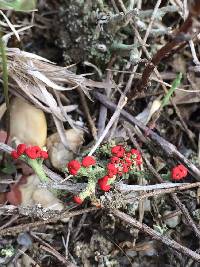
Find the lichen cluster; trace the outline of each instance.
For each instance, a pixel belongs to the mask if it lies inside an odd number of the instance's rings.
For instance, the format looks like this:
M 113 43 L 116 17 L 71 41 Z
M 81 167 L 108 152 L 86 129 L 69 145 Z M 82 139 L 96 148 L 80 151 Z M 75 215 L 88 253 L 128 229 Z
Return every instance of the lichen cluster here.
M 107 1 L 100 1 L 96 0 L 90 1 L 71 0 L 67 1 L 63 0 L 60 9 L 60 23 L 59 27 L 60 29 L 59 36 L 60 38 L 58 42 L 59 46 L 63 49 L 63 56 L 66 64 L 75 63 L 85 61 L 92 61 L 93 64 L 103 65 L 109 62 L 111 51 L 116 45 L 116 43 L 121 43 L 126 36 L 120 33 L 121 23 L 120 24 L 112 18 L 115 14 L 110 4 L 108 8 Z

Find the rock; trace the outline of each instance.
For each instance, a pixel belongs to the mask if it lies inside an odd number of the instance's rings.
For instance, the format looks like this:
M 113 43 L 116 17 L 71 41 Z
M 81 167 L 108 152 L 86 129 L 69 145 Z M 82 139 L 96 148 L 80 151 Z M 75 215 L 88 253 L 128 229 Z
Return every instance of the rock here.
M 152 257 L 157 255 L 158 253 L 156 247 L 156 241 L 152 240 L 154 241 L 150 241 L 144 242 L 140 244 L 139 244 L 136 246 L 138 251 L 139 251 L 139 255 L 142 257 L 143 256 L 147 256 Z
M 164 220 L 165 224 L 171 228 L 175 228 L 180 222 L 181 218 L 180 219 L 180 215 L 176 215 L 172 217 Z M 165 216 L 171 213 L 171 211 L 165 211 L 163 215 L 164 216 Z
M 66 163 L 73 159 L 74 158 L 74 154 L 71 150 L 66 149 L 62 143 L 58 133 L 55 133 L 51 135 L 51 136 L 47 138 L 47 146 L 49 157 L 50 160 L 54 168 L 60 169 L 60 170 L 65 167 Z M 70 129 L 65 131 L 66 137 L 67 141 L 68 139 L 69 144 L 73 151 L 78 152 L 79 149 L 83 143 L 84 140 L 83 135 L 83 131 L 79 130 Z
M 7 195 L 7 199 L 10 203 L 14 205 L 31 206 L 36 204 L 40 204 L 43 208 L 47 208 L 53 210 L 60 211 L 65 208 L 64 207 L 64 206 L 58 198 L 51 192 L 45 188 L 38 188 L 40 181 L 37 175 L 32 175 L 28 177 L 22 177 L 17 184 L 16 184 L 12 187 L 10 192 Z
M 133 257 L 137 256 L 137 252 L 133 250 L 129 249 L 130 250 L 126 250 L 126 254 L 128 257 L 135 258 Z
M 32 244 L 32 239 L 30 235 L 28 233 L 24 232 L 23 232 L 19 234 L 17 238 L 17 242 L 18 244 L 23 246 L 27 248 L 31 247 L 33 243 Z
M 31 266 L 40 267 L 30 256 L 24 253 L 21 258 L 22 262 L 20 267 L 29 267 Z
M 44 208 L 48 208 L 52 210 L 62 211 L 60 210 L 64 209 L 64 205 L 59 201 L 59 199 L 54 196 L 53 193 L 44 188 L 38 188 L 38 189 L 34 191 L 32 198 L 35 204 L 42 204 L 40 205 Z
M 27 206 L 28 205 L 33 205 L 34 203 L 32 196 L 34 191 L 37 190 L 37 187 L 40 182 L 40 181 L 37 175 L 36 176 L 35 174 L 28 177 L 27 178 L 26 183 L 21 184 L 19 187 L 21 194 L 21 205 Z
M 21 98 L 15 97 L 13 101 L 11 102 L 10 121 L 10 134 L 12 138 L 16 138 L 19 143 L 23 143 L 31 145 L 36 145 L 42 147 L 45 145 L 47 136 L 47 124 L 45 116 L 43 111 L 30 104 Z
M 30 176 L 24 176 L 18 177 L 18 181 L 16 184 L 12 185 L 11 184 L 11 188 L 10 192 L 7 193 L 7 200 L 8 200 L 10 204 L 15 205 L 24 205 L 22 206 L 32 205 L 34 204 L 32 198 L 33 191 L 36 190 L 37 186 L 40 182 L 40 181 L 37 175 L 32 175 Z

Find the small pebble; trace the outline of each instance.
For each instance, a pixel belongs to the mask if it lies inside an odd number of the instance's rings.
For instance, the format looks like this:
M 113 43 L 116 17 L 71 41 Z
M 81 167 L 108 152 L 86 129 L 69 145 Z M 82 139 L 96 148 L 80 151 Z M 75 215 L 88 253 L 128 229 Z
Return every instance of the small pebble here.
M 180 219 L 180 215 L 176 215 L 172 217 L 164 220 L 165 224 L 171 228 L 175 228 L 180 222 L 181 218 Z M 165 216 L 171 213 L 173 211 L 165 211 L 163 215 Z
M 18 244 L 24 246 L 28 248 L 32 246 L 32 240 L 29 234 L 27 233 L 20 233 L 17 238 L 17 240 Z

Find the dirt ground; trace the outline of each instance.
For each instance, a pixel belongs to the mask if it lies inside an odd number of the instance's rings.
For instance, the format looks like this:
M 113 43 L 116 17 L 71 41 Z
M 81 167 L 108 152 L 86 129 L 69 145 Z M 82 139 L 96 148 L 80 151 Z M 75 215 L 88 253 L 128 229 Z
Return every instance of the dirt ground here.
M 200 266 L 200 182 L 200 90 L 200 45 L 200 5 L 198 0 L 181 1 L 177 0 L 84 0 L 37 0 L 36 11 L 22 12 L 2 9 L 0 25 L 6 52 L 9 92 L 6 98 L 3 53 L 1 49 L 0 128 L 0 265 L 9 267 L 52 266 L 116 267 L 120 266 L 145 267 L 171 267 L 175 266 L 194 267 Z M 48 152 L 48 158 L 36 161 L 43 170 L 39 172 L 27 152 L 22 152 L 22 157 L 15 158 L 12 153 L 20 143 L 40 147 L 41 151 Z M 68 164 L 73 160 L 82 162 L 74 174 Z M 84 166 L 84 158 L 91 155 L 96 163 Z M 132 165 L 125 170 L 124 159 L 130 155 Z M 118 167 L 118 173 L 109 174 L 111 163 Z M 113 151 L 116 146 L 124 150 L 123 157 Z M 102 185 L 100 178 L 109 176 L 107 184 Z M 118 158 L 117 164 L 111 161 L 116 154 Z

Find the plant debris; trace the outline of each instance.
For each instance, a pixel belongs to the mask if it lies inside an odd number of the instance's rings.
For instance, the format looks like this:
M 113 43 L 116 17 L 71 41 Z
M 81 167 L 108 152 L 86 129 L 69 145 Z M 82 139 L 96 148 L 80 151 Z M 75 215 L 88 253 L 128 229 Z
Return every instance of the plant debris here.
M 173 1 L 147 0 L 99 0 L 87 1 L 73 0 L 27 1 L 1 1 L 0 6 L 0 83 L 0 266 L 97 266 L 101 267 L 120 266 L 200 266 L 199 238 L 200 205 L 199 194 L 200 183 L 199 84 L 200 62 L 199 40 L 200 28 L 200 4 L 198 0 Z

